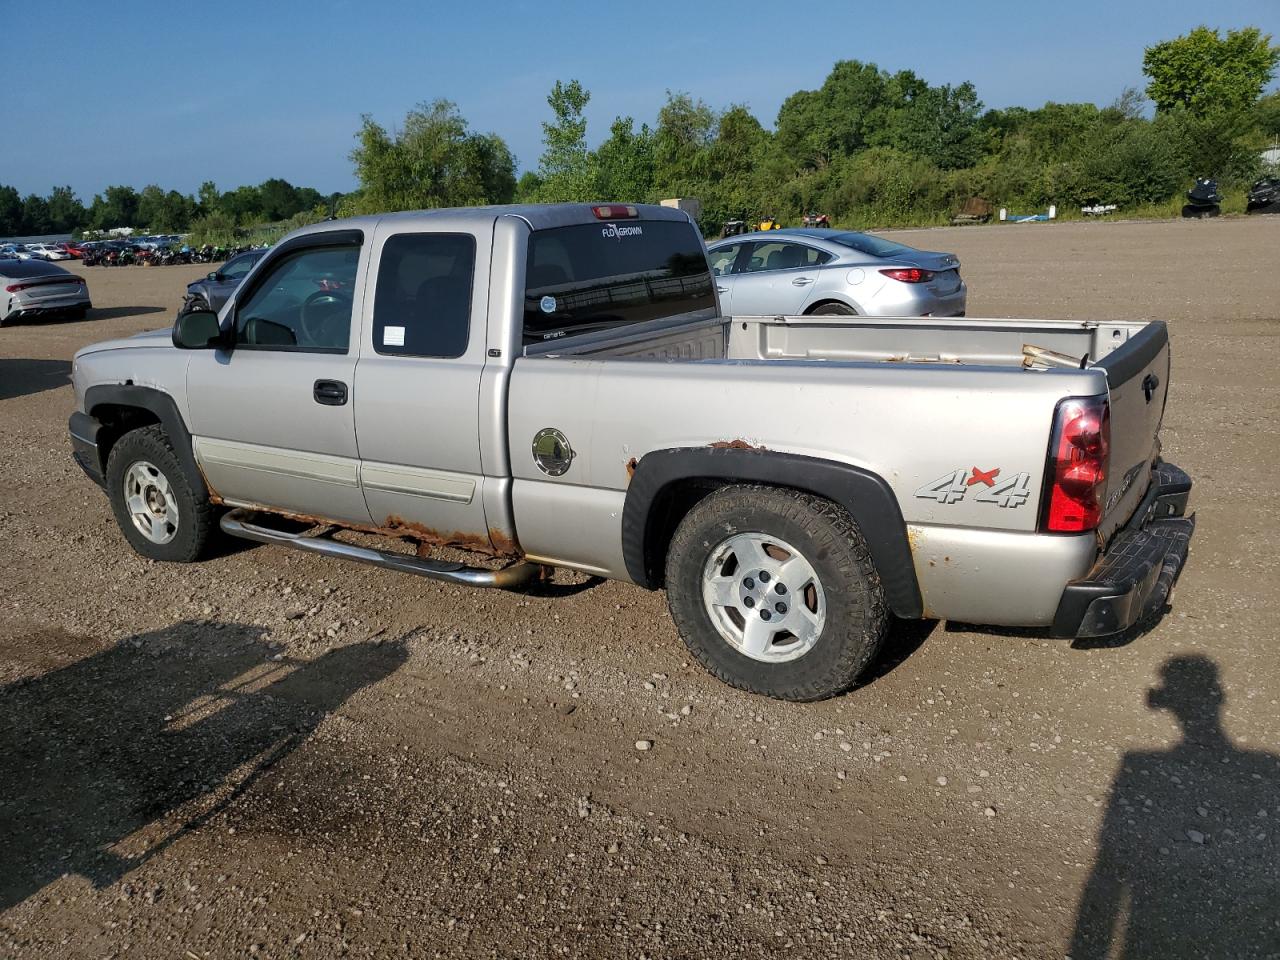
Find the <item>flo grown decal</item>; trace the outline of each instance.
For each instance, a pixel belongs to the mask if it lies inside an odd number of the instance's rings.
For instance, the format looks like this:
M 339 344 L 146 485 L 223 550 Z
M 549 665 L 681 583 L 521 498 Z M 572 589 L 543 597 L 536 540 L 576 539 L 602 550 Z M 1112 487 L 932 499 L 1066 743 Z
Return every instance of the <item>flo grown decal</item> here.
M 639 236 L 643 235 L 643 228 L 639 225 L 628 224 L 626 225 L 619 225 L 615 223 L 610 223 L 602 227 L 602 237 L 608 239 L 612 238 L 621 241 L 624 237 Z

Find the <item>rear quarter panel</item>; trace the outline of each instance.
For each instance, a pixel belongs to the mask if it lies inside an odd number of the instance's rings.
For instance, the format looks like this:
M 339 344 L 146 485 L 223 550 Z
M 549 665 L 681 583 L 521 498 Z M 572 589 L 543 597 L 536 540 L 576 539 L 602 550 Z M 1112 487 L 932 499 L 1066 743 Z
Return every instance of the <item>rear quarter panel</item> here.
M 1026 535 L 1035 530 L 1053 410 L 1061 396 L 1106 391 L 1100 372 L 1074 371 L 1032 373 L 989 367 L 794 361 L 688 362 L 527 358 L 516 361 L 511 384 L 509 431 L 515 510 L 522 546 L 531 554 L 624 577 L 619 546 L 622 510 L 631 468 L 651 450 L 735 443 L 851 464 L 880 475 L 894 492 L 909 528 L 958 527 Z M 537 468 L 531 450 L 534 435 L 546 426 L 561 430 L 576 453 L 569 470 L 561 477 L 548 477 Z M 1008 498 L 999 495 L 1001 484 L 1012 484 Z M 547 520 L 554 507 L 560 519 Z

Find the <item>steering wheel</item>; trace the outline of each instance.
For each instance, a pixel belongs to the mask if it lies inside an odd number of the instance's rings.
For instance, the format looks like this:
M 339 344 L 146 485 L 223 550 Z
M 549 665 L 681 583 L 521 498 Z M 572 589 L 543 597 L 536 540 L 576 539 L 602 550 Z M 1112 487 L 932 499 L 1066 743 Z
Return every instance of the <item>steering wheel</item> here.
M 352 301 L 350 297 L 340 291 L 323 290 L 310 294 L 302 304 L 299 317 L 299 325 L 311 346 L 342 346 L 333 342 L 335 333 L 340 335 L 342 325 L 350 317 Z

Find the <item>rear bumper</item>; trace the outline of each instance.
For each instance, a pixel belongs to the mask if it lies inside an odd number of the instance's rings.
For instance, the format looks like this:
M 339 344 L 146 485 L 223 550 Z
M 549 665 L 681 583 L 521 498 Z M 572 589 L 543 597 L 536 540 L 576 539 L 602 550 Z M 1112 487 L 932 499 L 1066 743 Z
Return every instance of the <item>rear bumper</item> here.
M 1052 625 L 1053 636 L 1081 638 L 1106 636 L 1125 630 L 1143 618 L 1161 611 L 1185 562 L 1195 525 L 1195 517 L 1184 517 L 1192 482 L 1188 475 L 1172 464 L 1157 462 L 1148 493 L 1127 526 L 1114 536 L 1107 549 L 1085 576 L 1066 585 Z
M 105 483 L 99 446 L 99 434 L 103 426 L 95 419 L 81 412 L 71 414 L 68 426 L 74 459 L 88 477 L 98 485 L 105 487 Z

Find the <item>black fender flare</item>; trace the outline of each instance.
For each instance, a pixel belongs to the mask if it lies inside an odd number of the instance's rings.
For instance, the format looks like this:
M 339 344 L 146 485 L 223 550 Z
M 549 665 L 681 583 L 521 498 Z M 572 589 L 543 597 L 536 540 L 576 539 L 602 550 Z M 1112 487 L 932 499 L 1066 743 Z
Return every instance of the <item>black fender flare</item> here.
M 637 464 L 625 497 L 622 524 L 622 549 L 628 576 L 636 584 L 652 589 L 662 585 L 662 571 L 653 569 L 655 522 L 654 507 L 666 489 L 679 482 L 695 480 L 761 483 L 807 491 L 842 505 L 854 519 L 866 541 L 893 613 L 904 619 L 919 619 L 924 610 L 904 520 L 896 497 L 882 476 L 849 464 L 790 453 L 736 447 L 664 448 L 645 454 Z
M 130 407 L 146 410 L 156 417 L 167 434 L 177 456 L 192 483 L 205 487 L 203 474 L 195 460 L 191 434 L 172 396 L 159 389 L 133 384 L 103 384 L 88 388 L 85 393 L 84 406 L 86 414 L 95 419 L 95 409 L 105 406 Z M 100 449 L 101 466 L 104 476 L 108 451 Z

